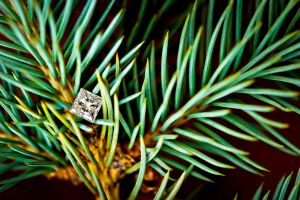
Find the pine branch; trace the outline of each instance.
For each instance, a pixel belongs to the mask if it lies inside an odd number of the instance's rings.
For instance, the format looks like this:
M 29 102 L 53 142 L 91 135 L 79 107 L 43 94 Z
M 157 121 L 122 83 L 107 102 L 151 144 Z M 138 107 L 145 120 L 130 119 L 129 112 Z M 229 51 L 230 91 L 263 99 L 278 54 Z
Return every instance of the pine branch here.
M 72 11 L 81 7 L 72 1 L 61 1 L 54 6 L 50 1 L 26 3 L 22 1 L 1 1 L 0 38 L 0 104 L 1 152 L 3 169 L 1 173 L 17 170 L 24 171 L 21 175 L 0 181 L 2 191 L 25 179 L 42 174 L 59 177 L 61 173 L 69 174 L 70 165 L 91 192 L 102 199 L 119 199 L 120 180 L 129 174 L 136 173 L 136 182 L 128 193 L 129 199 L 136 199 L 141 191 L 152 190 L 145 181 L 150 174 L 157 173 L 161 175 L 158 179 L 159 184 L 153 189 L 155 199 L 174 199 L 187 176 L 191 175 L 203 181 L 212 182 L 212 175 L 223 175 L 221 168 L 230 169 L 240 167 L 252 173 L 261 175 L 266 169 L 249 158 L 247 151 L 231 144 L 230 138 L 251 142 L 260 141 L 292 155 L 299 156 L 299 148 L 279 133 L 279 129 L 287 128 L 288 124 L 274 120 L 265 115 L 277 109 L 283 112 L 300 113 L 297 106 L 299 81 L 299 31 L 296 24 L 300 15 L 292 12 L 300 3 L 296 0 L 291 0 L 276 10 L 267 8 L 267 0 L 263 0 L 255 5 L 255 11 L 249 16 L 243 13 L 245 6 L 241 1 L 230 1 L 215 24 L 216 1 L 197 1 L 176 18 L 179 22 L 167 32 L 162 40 L 161 49 L 158 41 L 148 42 L 158 22 L 172 5 L 172 1 L 164 2 L 157 13 L 151 16 L 146 29 L 142 32 L 142 24 L 147 22 L 146 11 L 151 4 L 146 0 L 141 2 L 139 14 L 132 30 L 127 32 L 123 21 L 126 4 L 109 20 L 117 3 L 112 1 L 101 14 L 96 13 L 98 1 L 94 0 L 87 1 L 77 16 Z M 82 86 L 103 98 L 102 112 L 92 124 L 69 114 L 70 105 Z M 176 61 L 171 63 L 173 45 L 172 40 L 177 34 L 179 39 Z M 208 13 L 198 26 L 197 15 L 206 9 Z M 181 176 L 176 180 L 172 172 L 173 168 L 182 171 Z M 290 16 L 292 20 L 286 31 L 280 31 Z M 156 59 L 161 54 L 160 67 Z M 265 13 L 269 16 L 266 24 Z M 140 32 L 143 42 L 139 41 Z

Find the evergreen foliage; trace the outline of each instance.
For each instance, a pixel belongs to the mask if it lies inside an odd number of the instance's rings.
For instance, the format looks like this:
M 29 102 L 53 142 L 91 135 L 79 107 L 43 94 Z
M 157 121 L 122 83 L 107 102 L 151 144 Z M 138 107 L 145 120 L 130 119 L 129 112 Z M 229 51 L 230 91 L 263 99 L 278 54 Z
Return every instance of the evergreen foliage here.
M 248 157 L 249 152 L 232 141 L 262 142 L 295 157 L 300 156 L 299 141 L 290 141 L 282 134 L 289 124 L 273 120 L 272 112 L 287 112 L 300 114 L 299 102 L 300 36 L 299 24 L 300 10 L 298 0 L 257 0 L 253 1 L 229 0 L 226 6 L 216 0 L 187 2 L 176 16 L 167 16 L 168 10 L 181 2 L 140 0 L 137 16 L 127 14 L 128 2 L 90 0 L 86 1 L 60 0 L 56 1 L 46 0 L 1 0 L 0 5 L 0 153 L 0 175 L 14 174 L 0 180 L 0 191 L 4 191 L 21 181 L 39 175 L 58 177 L 67 170 L 75 170 L 81 181 L 99 199 L 136 199 L 140 193 L 152 191 L 154 199 L 174 199 L 186 178 L 192 176 L 204 182 L 213 182 L 214 176 L 223 176 L 226 169 L 241 168 L 251 173 L 261 175 L 269 170 Z M 90 123 L 68 112 L 80 88 L 84 88 L 102 97 L 103 105 L 95 122 Z M 299 172 L 297 180 L 289 196 L 286 191 L 291 175 L 281 180 L 275 193 L 274 199 L 298 199 Z M 135 181 L 125 196 L 119 196 L 120 182 L 126 176 L 132 176 Z M 157 187 L 146 186 L 147 178 L 151 173 L 160 174 L 150 180 L 157 182 Z M 262 185 L 253 199 L 268 199 L 269 192 L 262 197 Z M 166 25 L 165 35 L 158 30 L 161 24 Z M 147 11 L 159 6 L 157 14 Z M 134 17 L 134 24 L 128 21 Z M 77 179 L 70 176 L 71 181 Z

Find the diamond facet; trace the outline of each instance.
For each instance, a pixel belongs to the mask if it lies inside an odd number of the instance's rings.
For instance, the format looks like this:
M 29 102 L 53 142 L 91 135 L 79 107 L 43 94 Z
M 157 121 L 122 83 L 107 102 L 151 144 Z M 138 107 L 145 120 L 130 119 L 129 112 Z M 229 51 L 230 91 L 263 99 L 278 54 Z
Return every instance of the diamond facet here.
M 102 98 L 82 88 L 81 88 L 70 110 L 71 113 L 75 114 L 80 117 L 90 122 L 93 122 L 95 119 L 102 105 Z

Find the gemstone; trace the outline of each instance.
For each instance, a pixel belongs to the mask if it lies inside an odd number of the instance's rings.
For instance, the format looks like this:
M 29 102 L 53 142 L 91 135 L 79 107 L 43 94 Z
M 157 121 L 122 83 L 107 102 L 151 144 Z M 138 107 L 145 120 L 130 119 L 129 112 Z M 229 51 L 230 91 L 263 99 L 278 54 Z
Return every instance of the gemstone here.
M 99 111 L 102 105 L 102 98 L 82 88 L 81 88 L 70 110 L 70 112 L 90 122 L 94 122 Z

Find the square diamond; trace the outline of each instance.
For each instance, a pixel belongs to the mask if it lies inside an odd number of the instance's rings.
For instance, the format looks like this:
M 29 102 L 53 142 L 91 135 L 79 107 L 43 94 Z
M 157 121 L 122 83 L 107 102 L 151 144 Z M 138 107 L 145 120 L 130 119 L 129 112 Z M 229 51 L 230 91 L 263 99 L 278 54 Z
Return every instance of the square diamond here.
M 81 88 L 70 110 L 71 113 L 75 114 L 80 117 L 90 122 L 94 122 L 95 119 L 102 105 L 102 98 L 82 88 Z

